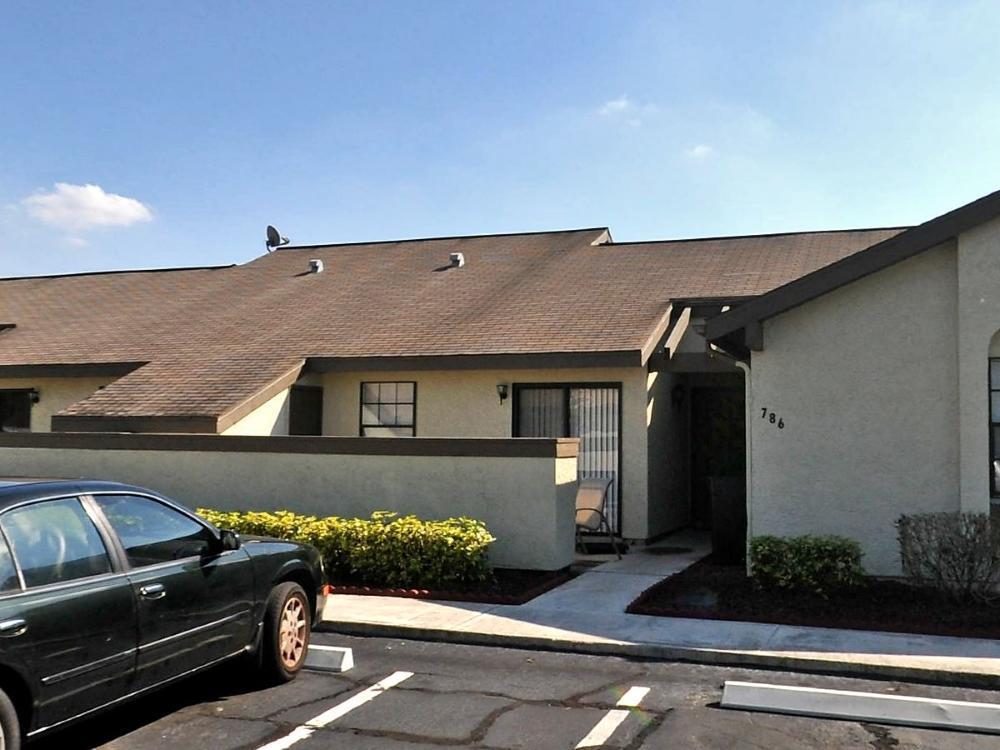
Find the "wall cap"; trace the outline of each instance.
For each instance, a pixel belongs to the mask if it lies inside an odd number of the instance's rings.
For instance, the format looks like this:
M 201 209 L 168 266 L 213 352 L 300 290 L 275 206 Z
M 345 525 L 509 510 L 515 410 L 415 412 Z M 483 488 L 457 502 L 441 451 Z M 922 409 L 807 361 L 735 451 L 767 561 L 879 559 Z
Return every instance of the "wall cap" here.
M 579 455 L 579 442 L 578 438 L 403 438 L 304 436 L 246 436 L 203 434 L 183 434 L 75 432 L 49 433 L 0 433 L 0 448 L 179 451 L 212 452 L 403 456 L 575 458 Z

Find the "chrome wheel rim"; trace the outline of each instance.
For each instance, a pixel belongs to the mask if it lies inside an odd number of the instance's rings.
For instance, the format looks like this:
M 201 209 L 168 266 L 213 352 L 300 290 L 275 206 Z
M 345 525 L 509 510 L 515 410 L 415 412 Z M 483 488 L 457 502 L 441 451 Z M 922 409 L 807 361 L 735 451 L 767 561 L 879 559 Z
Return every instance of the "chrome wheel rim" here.
M 280 656 L 283 666 L 287 669 L 293 669 L 298 666 L 303 657 L 306 646 L 307 624 L 304 605 L 298 597 L 293 596 L 288 599 L 283 607 L 279 630 L 279 642 Z

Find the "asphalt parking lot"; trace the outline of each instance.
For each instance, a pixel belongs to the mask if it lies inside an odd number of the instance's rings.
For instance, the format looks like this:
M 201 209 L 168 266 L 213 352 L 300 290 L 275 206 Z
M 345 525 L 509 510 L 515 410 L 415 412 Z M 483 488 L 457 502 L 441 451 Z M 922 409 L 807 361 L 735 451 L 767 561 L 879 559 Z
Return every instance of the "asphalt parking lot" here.
M 290 685 L 255 691 L 240 673 L 226 667 L 32 744 L 36 750 L 173 750 L 177 748 L 221 750 L 315 750 L 334 747 L 361 750 L 414 750 L 444 747 L 547 750 L 564 750 L 581 746 L 635 750 L 677 748 L 765 748 L 769 750 L 812 748 L 919 748 L 975 750 L 1000 747 L 1000 737 L 734 711 L 718 708 L 722 683 L 729 679 L 1000 703 L 996 692 L 741 669 L 370 638 L 352 638 L 317 634 L 314 642 L 353 647 L 356 667 L 343 675 L 305 672 Z

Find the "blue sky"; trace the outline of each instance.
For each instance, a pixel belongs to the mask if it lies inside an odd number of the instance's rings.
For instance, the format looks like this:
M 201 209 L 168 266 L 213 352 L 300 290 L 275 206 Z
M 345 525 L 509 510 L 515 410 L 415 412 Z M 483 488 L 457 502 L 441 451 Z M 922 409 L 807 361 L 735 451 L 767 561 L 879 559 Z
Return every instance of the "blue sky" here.
M 263 228 L 271 222 L 298 244 L 607 225 L 622 240 L 918 223 L 1000 187 L 1000 4 L 956 2 L 574 2 L 68 3 L 7 1 L 0 50 L 0 276 L 242 262 L 263 252 Z

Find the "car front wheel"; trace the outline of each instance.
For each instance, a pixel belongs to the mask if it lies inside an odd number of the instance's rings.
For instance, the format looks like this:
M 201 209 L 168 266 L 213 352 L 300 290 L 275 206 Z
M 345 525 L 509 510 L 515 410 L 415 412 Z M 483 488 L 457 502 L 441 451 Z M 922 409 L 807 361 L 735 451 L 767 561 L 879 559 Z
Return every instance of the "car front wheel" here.
M 0 689 L 0 750 L 21 750 L 21 738 L 19 720 L 13 704 L 5 692 Z
M 266 606 L 264 622 L 262 665 L 266 677 L 273 682 L 287 682 L 293 679 L 304 665 L 311 634 L 311 612 L 308 598 L 302 587 L 292 581 L 277 585 L 273 590 Z

